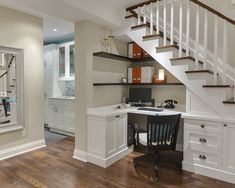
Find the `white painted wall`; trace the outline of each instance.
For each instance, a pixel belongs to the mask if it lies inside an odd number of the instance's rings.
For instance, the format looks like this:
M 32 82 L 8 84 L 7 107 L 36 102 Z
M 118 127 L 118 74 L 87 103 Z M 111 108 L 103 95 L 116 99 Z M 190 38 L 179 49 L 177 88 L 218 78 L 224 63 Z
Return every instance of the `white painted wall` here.
M 25 111 L 25 130 L 18 131 L 7 133 L 0 135 L 0 151 L 7 149 L 11 147 L 17 146 L 40 140 L 44 138 L 43 125 L 43 75 L 42 46 L 43 42 L 42 29 L 42 19 L 22 13 L 6 8 L 0 6 L 0 45 L 3 46 L 24 49 L 24 87 L 25 105 L 24 103 Z

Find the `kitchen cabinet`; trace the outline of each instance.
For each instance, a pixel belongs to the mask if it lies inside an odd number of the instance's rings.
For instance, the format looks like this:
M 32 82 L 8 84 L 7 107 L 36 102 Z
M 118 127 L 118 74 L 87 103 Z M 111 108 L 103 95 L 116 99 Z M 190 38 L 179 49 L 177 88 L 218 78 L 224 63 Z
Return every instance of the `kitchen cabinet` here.
M 59 57 L 58 64 L 58 79 L 62 81 L 65 80 L 74 80 L 75 76 L 75 45 L 74 41 L 70 42 L 69 42 L 61 44 L 57 46 L 58 48 L 58 59 Z
M 48 101 L 48 126 L 52 131 L 65 134 L 66 135 L 71 135 L 73 136 L 75 132 L 75 115 L 74 110 L 75 106 L 74 101 L 73 99 L 67 99 L 53 98 L 49 98 Z

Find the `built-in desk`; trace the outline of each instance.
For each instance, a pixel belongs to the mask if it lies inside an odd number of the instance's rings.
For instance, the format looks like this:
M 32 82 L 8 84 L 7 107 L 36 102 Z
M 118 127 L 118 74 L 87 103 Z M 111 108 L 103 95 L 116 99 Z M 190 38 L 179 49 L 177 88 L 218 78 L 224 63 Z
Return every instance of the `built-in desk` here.
M 235 183 L 235 152 L 234 148 L 235 138 L 235 120 L 224 120 L 215 116 L 203 115 L 187 113 L 178 109 L 170 110 L 165 110 L 161 112 L 146 111 L 138 110 L 134 107 L 126 108 L 124 104 L 120 104 L 116 105 L 102 107 L 87 109 L 88 136 L 87 161 L 105 168 L 112 164 L 126 155 L 133 151 L 133 148 L 127 146 L 127 130 L 128 114 L 155 115 L 157 114 L 162 115 L 181 113 L 184 124 L 184 137 L 183 150 L 184 154 L 183 169 L 189 171 L 197 173 L 218 179 Z

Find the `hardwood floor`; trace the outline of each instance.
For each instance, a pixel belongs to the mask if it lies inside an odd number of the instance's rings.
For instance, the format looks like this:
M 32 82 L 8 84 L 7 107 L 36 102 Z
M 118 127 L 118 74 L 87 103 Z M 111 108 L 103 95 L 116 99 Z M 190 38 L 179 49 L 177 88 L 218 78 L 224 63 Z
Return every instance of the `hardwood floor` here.
M 72 158 L 74 146 L 74 142 L 73 138 L 66 138 L 55 143 L 51 143 L 45 148 L 8 159 L 0 162 L 0 188 L 13 188 L 17 187 L 22 188 L 40 187 L 44 188 L 48 187 L 53 188 L 123 188 L 125 187 L 132 188 L 176 188 L 180 187 L 187 188 L 234 188 L 234 185 L 209 178 L 197 175 L 187 172 L 183 172 L 183 174 L 179 174 L 176 170 L 168 167 L 160 167 L 159 172 L 159 182 L 155 183 L 148 177 L 151 173 L 151 168 L 146 168 L 135 170 L 132 165 L 132 158 L 141 154 L 135 152 L 124 158 L 106 169 L 94 165 L 89 163 L 84 163 L 80 161 L 73 159 Z

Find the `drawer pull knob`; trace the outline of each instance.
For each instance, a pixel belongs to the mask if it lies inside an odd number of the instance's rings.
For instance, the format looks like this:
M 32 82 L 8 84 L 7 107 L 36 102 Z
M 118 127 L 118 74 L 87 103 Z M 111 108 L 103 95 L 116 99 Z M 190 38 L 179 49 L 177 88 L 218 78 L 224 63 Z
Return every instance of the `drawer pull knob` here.
M 203 124 L 201 124 L 201 128 L 205 128 L 205 125 Z
M 198 140 L 202 143 L 206 143 L 208 141 L 204 138 L 201 138 Z
M 117 115 L 116 118 L 120 118 L 120 115 Z
M 203 155 L 199 155 L 199 158 L 203 160 L 206 160 L 206 156 L 202 154 Z
M 227 127 L 227 124 L 224 124 L 224 127 Z

